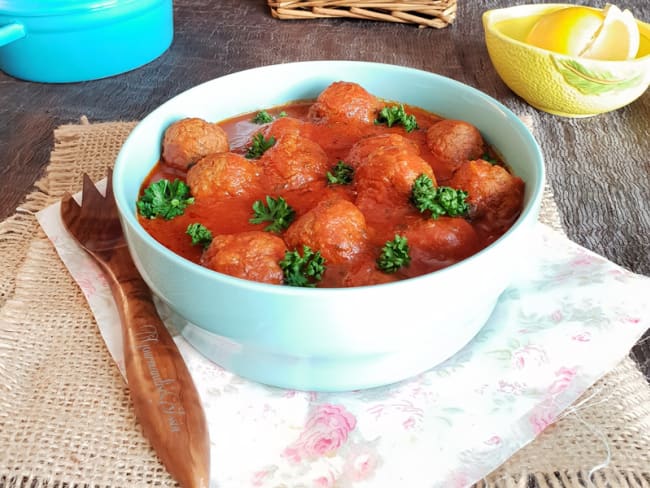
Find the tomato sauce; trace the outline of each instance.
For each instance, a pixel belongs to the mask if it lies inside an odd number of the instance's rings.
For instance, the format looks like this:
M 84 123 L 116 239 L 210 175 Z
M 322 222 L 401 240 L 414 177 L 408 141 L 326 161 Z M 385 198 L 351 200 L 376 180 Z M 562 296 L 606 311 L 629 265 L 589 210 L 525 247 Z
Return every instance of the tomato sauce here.
M 140 218 L 141 224 L 156 240 L 174 252 L 196 263 L 200 263 L 203 247 L 192 245 L 186 231 L 189 224 L 199 222 L 211 230 L 213 235 L 230 234 L 263 229 L 266 224 L 253 224 L 249 222 L 253 215 L 252 206 L 255 201 L 264 199 L 269 193 L 267 189 L 248 193 L 243 197 L 197 199 L 185 209 L 185 213 L 170 220 Z M 442 118 L 417 107 L 404 106 L 408 113 L 415 115 L 419 128 L 409 133 L 398 125 L 389 128 L 385 125 L 361 124 L 309 124 L 308 138 L 319 144 L 325 150 L 330 168 L 345 160 L 352 145 L 363 137 L 394 132 L 413 141 L 420 148 L 420 155 L 433 169 L 438 185 L 444 185 L 452 175 L 446 163 L 437 159 L 427 147 L 426 129 Z M 329 264 L 323 280 L 318 286 L 325 287 L 347 286 L 342 281 L 348 274 L 377 275 L 376 260 L 383 245 L 401 229 L 424 217 L 411 205 L 405 204 L 392 208 L 380 203 L 374 207 L 364 207 L 363 211 L 368 228 L 368 247 L 351 262 L 342 264 Z M 355 185 L 329 185 L 324 178 L 309 183 L 299 189 L 278 191 L 270 197 L 282 196 L 295 211 L 297 219 L 326 197 L 337 196 L 355 203 L 356 194 Z M 224 120 L 219 124 L 227 134 L 231 152 L 244 155 L 254 135 L 262 131 L 265 126 L 251 122 L 255 113 Z M 442 268 L 459 260 L 456 255 L 436 256 L 413 260 L 413 264 L 387 277 L 386 282 L 416 276 Z M 186 172 L 170 166 L 161 161 L 156 165 L 143 183 L 142 189 L 161 178 L 185 180 Z M 480 240 L 468 242 L 465 249 L 454 251 L 464 256 L 471 255 L 487 245 L 500 235 L 473 225 Z M 283 111 L 290 117 L 307 121 L 309 108 L 312 102 L 298 102 L 267 110 L 274 116 Z M 451 218 L 441 217 L 441 225 L 446 225 Z M 375 277 L 369 284 L 378 282 Z M 384 200 L 380 194 L 378 201 Z

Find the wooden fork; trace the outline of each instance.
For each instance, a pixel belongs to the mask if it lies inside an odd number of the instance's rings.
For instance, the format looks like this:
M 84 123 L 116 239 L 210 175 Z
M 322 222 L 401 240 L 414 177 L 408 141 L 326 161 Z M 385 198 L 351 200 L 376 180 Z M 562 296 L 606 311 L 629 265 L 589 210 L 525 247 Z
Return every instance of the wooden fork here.
M 68 192 L 62 199 L 61 217 L 68 231 L 102 268 L 108 280 L 120 314 L 128 384 L 136 415 L 147 437 L 172 477 L 184 488 L 209 487 L 209 433 L 198 393 L 185 363 L 174 341 L 156 312 L 150 291 L 137 270 L 127 248 L 115 203 L 109 171 L 105 198 L 95 187 L 88 175 L 84 174 L 81 206 Z

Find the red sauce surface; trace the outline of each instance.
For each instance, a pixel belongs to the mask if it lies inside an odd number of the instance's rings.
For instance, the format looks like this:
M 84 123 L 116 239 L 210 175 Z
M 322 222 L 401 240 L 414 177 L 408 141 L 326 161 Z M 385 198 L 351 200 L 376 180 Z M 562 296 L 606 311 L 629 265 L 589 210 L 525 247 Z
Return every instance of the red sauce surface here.
M 154 238 L 174 252 L 199 264 L 202 252 L 201 246 L 192 246 L 186 231 L 189 224 L 199 222 L 212 231 L 213 235 L 237 233 L 254 230 L 263 230 L 265 224 L 250 224 L 249 219 L 253 217 L 252 206 L 256 200 L 264 199 L 269 194 L 274 197 L 282 196 L 296 212 L 298 218 L 327 196 L 338 195 L 352 202 L 357 198 L 355 185 L 328 185 L 324 177 L 312 182 L 302 188 L 269 193 L 268 189 L 250 193 L 242 197 L 196 199 L 195 203 L 187 207 L 184 214 L 171 220 L 140 218 L 141 224 Z M 319 144 L 326 152 L 330 168 L 341 160 L 345 161 L 350 149 L 355 142 L 364 137 L 393 131 L 415 142 L 420 149 L 420 155 L 433 169 L 438 185 L 445 185 L 452 175 L 446 164 L 435 157 L 427 147 L 426 129 L 442 118 L 413 106 L 405 106 L 407 112 L 416 115 L 419 129 L 408 134 L 400 125 L 389 128 L 384 125 L 364 124 L 310 124 L 309 138 Z M 368 230 L 368 248 L 353 260 L 342 264 L 328 264 L 324 278 L 318 286 L 325 287 L 346 286 L 341 279 L 353 269 L 358 275 L 378 273 L 375 262 L 386 241 L 393 239 L 396 233 L 417 221 L 428 218 L 407 204 L 396 209 L 388 210 L 384 204 L 363 208 Z M 231 152 L 244 155 L 253 136 L 265 127 L 251 122 L 253 113 L 219 122 L 228 136 Z M 442 268 L 458 261 L 457 256 L 443 256 L 417 260 L 386 279 L 392 281 L 416 276 Z M 487 228 L 479 222 L 470 222 L 479 237 L 479 242 L 468 242 L 461 254 L 468 255 L 473 254 L 499 237 L 512 222 L 505 222 L 496 233 L 493 226 Z M 159 161 L 143 184 L 143 188 L 164 177 L 170 180 L 185 178 L 186 172 Z M 291 117 L 307 121 L 310 102 L 300 102 L 267 110 L 274 116 L 283 110 Z

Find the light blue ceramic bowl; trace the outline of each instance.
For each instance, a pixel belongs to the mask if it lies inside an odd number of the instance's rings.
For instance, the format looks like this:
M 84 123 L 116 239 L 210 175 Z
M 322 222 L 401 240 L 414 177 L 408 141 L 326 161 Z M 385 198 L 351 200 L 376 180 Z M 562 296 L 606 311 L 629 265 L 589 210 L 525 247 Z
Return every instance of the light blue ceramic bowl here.
M 113 176 L 115 193 L 130 251 L 145 280 L 175 318 L 186 338 L 203 354 L 234 373 L 267 384 L 296 389 L 329 391 L 356 389 L 394 383 L 438 365 L 468 343 L 485 323 L 526 249 L 526 242 L 538 215 L 545 172 L 541 152 L 531 133 L 518 118 L 500 103 L 471 87 L 428 72 L 390 65 L 341 61 L 316 61 L 263 67 L 229 75 L 192 88 L 162 105 L 138 124 L 119 153 Z M 181 258 L 157 243 L 138 223 L 135 204 L 140 185 L 160 156 L 162 136 L 167 125 L 189 115 L 214 121 L 300 99 L 312 99 L 333 81 L 356 81 L 378 97 L 416 105 L 450 118 L 464 119 L 478 127 L 488 142 L 494 145 L 526 184 L 525 207 L 518 221 L 501 239 L 469 259 L 438 272 L 397 283 L 345 289 L 308 289 L 262 284 L 222 275 Z
M 158 57 L 170 46 L 173 36 L 173 23 L 172 0 L 0 0 L 0 69 L 10 75 L 25 80 L 56 83 L 84 81 L 106 77 L 134 69 L 147 63 Z

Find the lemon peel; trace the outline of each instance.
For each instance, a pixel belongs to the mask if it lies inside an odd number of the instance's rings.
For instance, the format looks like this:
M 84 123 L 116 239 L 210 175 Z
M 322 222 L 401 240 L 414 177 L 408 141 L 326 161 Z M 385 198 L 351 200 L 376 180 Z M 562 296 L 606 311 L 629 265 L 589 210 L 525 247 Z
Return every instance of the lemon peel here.
M 603 60 L 625 60 L 634 58 L 638 52 L 640 41 L 640 35 L 638 27 L 631 12 L 627 10 L 621 11 L 616 5 L 609 4 L 601 11 L 581 6 L 565 7 L 540 17 L 526 37 L 526 42 L 540 48 L 571 56 Z

